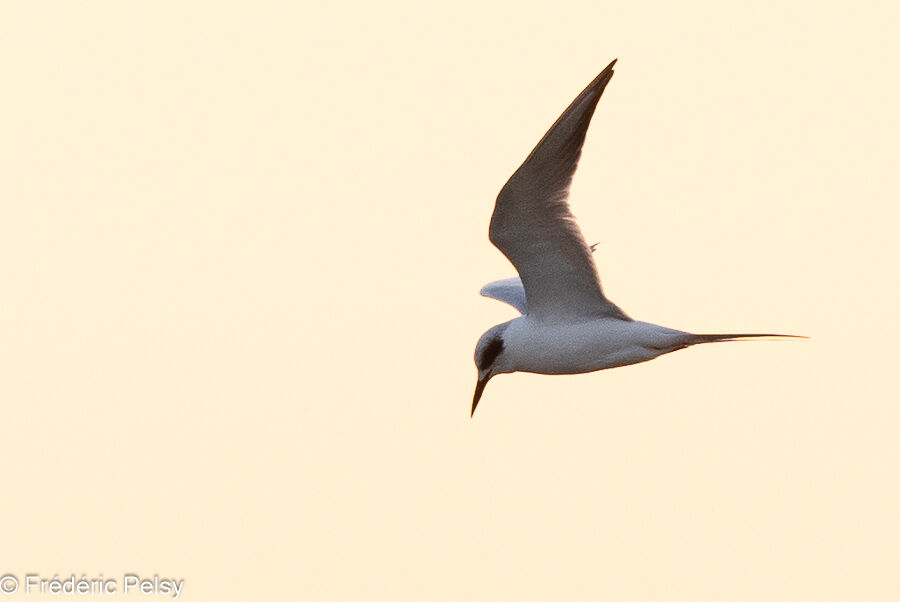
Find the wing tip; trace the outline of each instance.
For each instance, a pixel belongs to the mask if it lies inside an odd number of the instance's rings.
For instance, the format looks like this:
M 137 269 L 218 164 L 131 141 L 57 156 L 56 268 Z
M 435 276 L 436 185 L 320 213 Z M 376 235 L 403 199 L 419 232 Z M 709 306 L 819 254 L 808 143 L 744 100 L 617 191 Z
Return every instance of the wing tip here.
M 614 58 L 600 73 L 598 76 L 598 79 L 603 76 L 607 76 L 611 77 L 613 75 L 614 71 L 613 67 L 617 64 L 618 58 Z
M 613 68 L 619 58 L 615 58 L 601 71 L 585 91 L 592 90 L 599 91 L 597 98 L 599 101 L 599 96 L 603 94 L 604 89 L 611 79 L 615 72 Z

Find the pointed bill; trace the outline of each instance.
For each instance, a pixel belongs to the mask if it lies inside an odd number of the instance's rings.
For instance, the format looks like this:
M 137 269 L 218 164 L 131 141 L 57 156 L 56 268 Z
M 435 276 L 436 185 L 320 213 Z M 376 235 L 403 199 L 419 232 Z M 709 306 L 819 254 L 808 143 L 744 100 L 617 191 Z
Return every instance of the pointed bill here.
M 470 417 L 473 417 L 477 406 L 483 394 L 485 388 L 489 380 L 491 379 L 491 375 L 489 375 L 484 378 L 477 381 L 472 404 Z

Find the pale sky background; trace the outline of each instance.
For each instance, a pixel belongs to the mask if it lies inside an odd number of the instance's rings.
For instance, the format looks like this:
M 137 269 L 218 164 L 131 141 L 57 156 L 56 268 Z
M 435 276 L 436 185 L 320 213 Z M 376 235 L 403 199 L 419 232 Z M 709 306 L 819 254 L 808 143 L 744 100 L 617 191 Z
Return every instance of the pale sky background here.
M 0 10 L 0 385 L 3 473 L 0 573 L 119 578 L 124 572 L 184 578 L 183 600 L 425 601 L 896 600 L 900 589 L 900 471 L 898 165 L 900 130 L 900 9 L 896 2 L 452 2 L 7 2 Z M 515 315 L 512 309 L 476 294 L 483 283 L 515 273 L 486 237 L 497 191 L 570 100 L 615 56 L 620 62 L 596 113 L 573 190 L 573 207 L 588 240 L 602 243 L 596 257 L 607 294 L 635 318 L 698 332 L 759 330 L 810 335 L 811 341 L 709 345 L 618 370 L 571 377 L 507 375 L 492 381 L 473 421 L 467 417 L 476 375 L 471 353 L 482 331 Z

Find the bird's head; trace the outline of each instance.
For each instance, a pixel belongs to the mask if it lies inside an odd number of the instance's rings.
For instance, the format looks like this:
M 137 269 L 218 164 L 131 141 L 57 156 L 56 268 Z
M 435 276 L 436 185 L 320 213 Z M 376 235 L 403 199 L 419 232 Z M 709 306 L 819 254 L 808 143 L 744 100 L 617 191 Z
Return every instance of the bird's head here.
M 503 334 L 509 322 L 492 327 L 480 337 L 476 346 L 474 358 L 478 372 L 477 381 L 472 404 L 471 415 L 473 415 L 488 382 L 492 377 L 498 374 L 511 371 L 506 369 L 503 355 L 505 347 Z

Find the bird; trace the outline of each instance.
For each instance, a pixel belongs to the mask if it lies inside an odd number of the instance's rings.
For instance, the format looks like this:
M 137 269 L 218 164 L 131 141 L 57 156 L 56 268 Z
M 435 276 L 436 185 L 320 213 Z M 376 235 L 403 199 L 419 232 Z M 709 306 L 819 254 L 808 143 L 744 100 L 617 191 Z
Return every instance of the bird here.
M 512 305 L 522 315 L 487 330 L 477 341 L 474 357 L 477 370 L 477 380 L 469 417 L 473 417 L 488 382 L 496 375 L 518 372 L 554 375 L 579 374 L 640 363 L 699 344 L 766 337 L 807 338 L 794 335 L 759 333 L 696 334 L 633 319 L 604 295 L 593 255 L 596 245 L 588 246 L 568 204 L 569 188 L 579 162 L 588 128 L 599 100 L 614 73 L 615 59 L 589 83 L 554 123 L 498 193 L 489 226 L 489 239 L 514 266 L 519 276 L 490 283 L 481 288 L 480 294 Z

